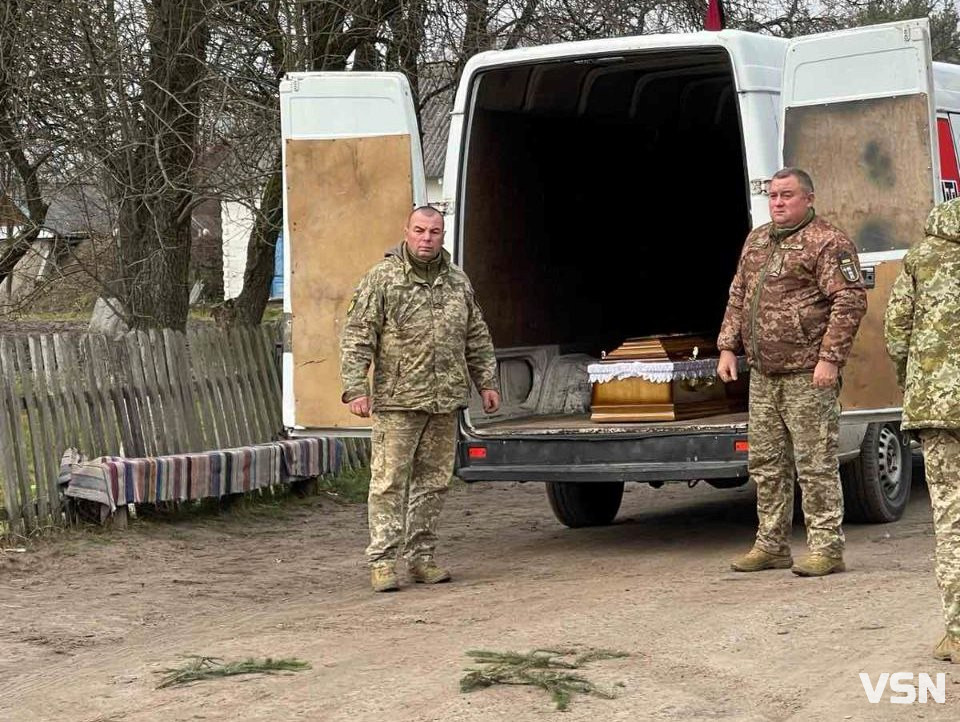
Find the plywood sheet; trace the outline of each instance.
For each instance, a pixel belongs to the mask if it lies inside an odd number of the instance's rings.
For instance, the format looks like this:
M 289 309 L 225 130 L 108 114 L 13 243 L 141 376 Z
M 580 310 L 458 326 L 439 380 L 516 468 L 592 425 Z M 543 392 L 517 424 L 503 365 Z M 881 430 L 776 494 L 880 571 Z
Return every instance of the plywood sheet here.
M 862 253 L 907 249 L 923 236 L 923 224 L 934 202 L 928 102 L 926 95 L 913 95 L 787 109 L 785 126 L 784 163 L 810 171 L 816 187 L 817 213 L 846 231 Z M 901 401 L 892 364 L 886 354 L 883 331 L 883 318 L 892 285 L 901 266 L 900 262 L 885 262 L 876 266 L 876 287 L 868 291 L 868 307 L 844 375 L 844 387 L 841 400 L 845 411 L 898 407 Z
M 410 136 L 402 135 L 357 138 L 286 141 L 286 173 L 290 239 L 293 382 L 296 424 L 316 428 L 368 425 L 365 421 L 351 415 L 340 401 L 339 339 L 346 310 L 359 279 L 388 249 L 402 241 L 402 229 L 413 203 L 412 192 Z
M 887 303 L 895 280 L 902 266 L 901 261 L 891 261 L 875 265 L 876 281 L 875 289 L 868 290 L 868 311 L 862 322 L 846 368 L 843 372 L 843 387 L 841 395 L 841 404 L 844 411 L 891 408 L 899 408 L 902 403 L 902 396 L 897 385 L 895 368 L 886 351 L 884 332 L 884 316 Z

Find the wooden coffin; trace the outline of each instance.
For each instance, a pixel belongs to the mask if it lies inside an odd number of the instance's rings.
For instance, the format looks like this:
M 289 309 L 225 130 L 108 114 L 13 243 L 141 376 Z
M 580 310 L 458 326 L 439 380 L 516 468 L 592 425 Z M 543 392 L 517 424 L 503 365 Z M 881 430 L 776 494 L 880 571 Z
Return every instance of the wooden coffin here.
M 695 335 L 676 335 L 627 339 L 622 345 L 605 356 L 601 362 L 588 366 L 592 384 L 591 420 L 600 423 L 611 422 L 675 421 L 743 411 L 747 408 L 748 373 L 742 361 L 738 381 L 725 385 L 715 374 L 719 354 L 713 340 Z M 614 373 L 620 377 L 610 380 L 597 380 Z

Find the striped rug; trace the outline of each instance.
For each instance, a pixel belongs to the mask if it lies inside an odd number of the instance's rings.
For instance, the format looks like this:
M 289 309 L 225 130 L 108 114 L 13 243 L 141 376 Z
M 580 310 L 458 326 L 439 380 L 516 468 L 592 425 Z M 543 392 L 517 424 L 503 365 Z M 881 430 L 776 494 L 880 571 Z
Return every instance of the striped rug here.
M 246 492 L 276 484 L 327 474 L 336 474 L 341 470 L 344 453 L 343 441 L 335 437 L 307 437 L 223 450 L 142 458 L 100 457 L 87 461 L 73 448 L 64 454 L 61 468 L 60 481 L 67 496 L 93 501 L 109 507 L 111 511 L 124 504 L 196 500 Z

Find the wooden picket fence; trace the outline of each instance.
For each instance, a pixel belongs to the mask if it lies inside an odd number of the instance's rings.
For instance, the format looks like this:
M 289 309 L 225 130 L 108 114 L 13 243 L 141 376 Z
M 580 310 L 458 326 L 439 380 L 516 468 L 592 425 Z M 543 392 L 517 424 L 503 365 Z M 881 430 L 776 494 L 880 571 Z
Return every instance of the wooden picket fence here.
M 131 332 L 119 340 L 91 334 L 62 334 L 0 337 L 0 479 L 4 505 L 0 513 L 11 530 L 28 531 L 67 522 L 58 486 L 61 455 L 73 446 L 90 458 L 103 455 L 143 457 L 227 448 L 275 440 L 281 432 L 281 392 L 276 351 L 279 327 L 267 325 L 252 329 Z

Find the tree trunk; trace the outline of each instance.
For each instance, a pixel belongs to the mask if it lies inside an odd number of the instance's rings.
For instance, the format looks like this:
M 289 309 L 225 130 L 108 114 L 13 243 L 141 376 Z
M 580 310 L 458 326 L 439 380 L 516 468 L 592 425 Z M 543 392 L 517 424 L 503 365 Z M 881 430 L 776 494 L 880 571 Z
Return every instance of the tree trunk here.
M 224 326 L 245 325 L 256 325 L 260 323 L 268 300 L 270 287 L 274 272 L 275 248 L 282 225 L 282 183 L 281 160 L 278 154 L 272 172 L 262 193 L 259 210 L 248 244 L 246 265 L 242 290 L 239 296 L 231 301 L 227 301 L 217 315 L 217 323 Z
M 200 89 L 204 74 L 204 57 L 208 34 L 204 0 L 153 0 L 149 26 L 148 71 L 143 90 L 144 118 L 140 128 L 140 146 L 129 157 L 133 160 L 120 203 L 119 214 L 121 239 L 120 253 L 123 270 L 124 305 L 131 327 L 185 328 L 188 310 L 191 212 L 195 199 L 193 178 L 198 139 Z

